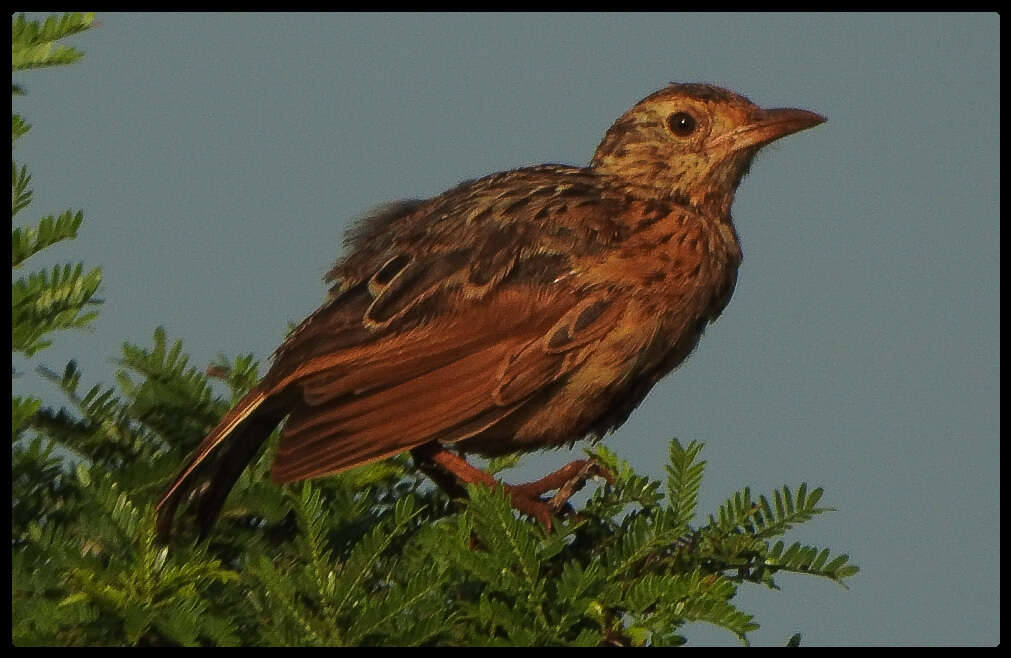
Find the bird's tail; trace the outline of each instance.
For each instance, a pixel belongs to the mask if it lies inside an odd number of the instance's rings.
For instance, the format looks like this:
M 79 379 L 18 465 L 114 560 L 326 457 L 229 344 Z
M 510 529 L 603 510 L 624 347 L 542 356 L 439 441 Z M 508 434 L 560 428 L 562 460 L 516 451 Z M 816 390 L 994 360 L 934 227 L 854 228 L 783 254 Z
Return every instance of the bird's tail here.
M 170 536 L 178 506 L 184 499 L 194 499 L 201 536 L 205 536 L 220 512 L 227 496 L 240 475 L 285 415 L 258 386 L 248 393 L 205 438 L 156 505 L 158 535 L 164 539 Z

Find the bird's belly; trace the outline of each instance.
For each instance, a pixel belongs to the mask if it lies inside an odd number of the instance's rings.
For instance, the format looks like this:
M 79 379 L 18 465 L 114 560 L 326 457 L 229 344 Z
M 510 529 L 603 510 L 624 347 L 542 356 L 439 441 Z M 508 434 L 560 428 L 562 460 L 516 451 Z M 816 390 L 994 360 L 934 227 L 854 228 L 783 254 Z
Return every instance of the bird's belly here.
M 568 376 L 533 396 L 509 415 L 478 433 L 455 444 L 461 451 L 491 457 L 513 453 L 569 445 L 586 437 L 599 438 L 623 424 L 657 382 L 686 359 L 698 342 L 706 322 L 700 321 L 675 336 L 656 331 L 610 336 L 599 344 L 583 364 Z

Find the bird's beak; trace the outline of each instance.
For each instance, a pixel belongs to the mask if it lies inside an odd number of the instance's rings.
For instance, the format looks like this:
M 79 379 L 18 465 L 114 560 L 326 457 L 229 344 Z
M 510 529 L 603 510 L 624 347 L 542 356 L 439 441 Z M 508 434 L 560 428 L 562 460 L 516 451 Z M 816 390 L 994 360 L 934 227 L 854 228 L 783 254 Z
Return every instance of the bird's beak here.
M 826 122 L 826 118 L 816 113 L 800 109 L 786 108 L 779 109 L 761 110 L 754 120 L 719 136 L 711 142 L 711 146 L 721 145 L 728 147 L 728 151 L 735 151 L 750 147 L 763 145 L 785 136 Z

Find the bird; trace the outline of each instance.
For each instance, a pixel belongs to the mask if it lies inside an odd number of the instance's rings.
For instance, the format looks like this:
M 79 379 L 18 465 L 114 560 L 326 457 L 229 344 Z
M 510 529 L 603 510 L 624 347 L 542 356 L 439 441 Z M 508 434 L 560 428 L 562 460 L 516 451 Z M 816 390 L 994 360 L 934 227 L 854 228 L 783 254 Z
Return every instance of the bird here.
M 459 494 L 464 483 L 497 484 L 495 478 L 467 462 L 468 454 L 493 457 L 597 440 L 622 424 L 658 381 L 682 363 L 696 347 L 705 328 L 721 314 L 734 291 L 742 254 L 730 208 L 737 188 L 760 148 L 779 138 L 824 123 L 826 117 L 800 108 L 762 109 L 744 96 L 707 83 L 672 83 L 640 100 L 610 126 L 586 167 L 552 164 L 523 167 L 468 180 L 432 198 L 395 201 L 368 212 L 345 233 L 345 253 L 325 276 L 330 289 L 324 303 L 295 328 L 276 351 L 267 374 L 206 435 L 157 503 L 159 535 L 169 537 L 180 502 L 193 507 L 203 535 L 212 527 L 238 477 L 277 427 L 283 425 L 270 476 L 278 484 L 322 477 L 407 452 L 436 483 Z M 506 485 L 515 507 L 548 526 L 575 481 L 593 473 L 592 463 L 582 459 L 528 485 Z M 546 502 L 539 496 L 557 488 L 562 499 Z

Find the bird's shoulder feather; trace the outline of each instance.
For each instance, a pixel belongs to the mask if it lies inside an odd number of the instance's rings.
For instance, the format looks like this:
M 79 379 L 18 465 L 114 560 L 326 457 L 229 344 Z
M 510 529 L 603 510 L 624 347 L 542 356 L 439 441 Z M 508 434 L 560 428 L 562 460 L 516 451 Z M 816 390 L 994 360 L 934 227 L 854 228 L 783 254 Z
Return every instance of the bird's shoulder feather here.
M 438 196 L 423 200 L 407 200 L 384 205 L 361 217 L 346 237 L 347 254 L 326 275 L 332 286 L 328 301 L 299 325 L 275 354 L 275 362 L 302 362 L 314 356 L 412 329 L 486 300 L 492 292 L 503 286 L 555 287 L 570 275 L 576 261 L 601 254 L 628 236 L 628 228 L 620 216 L 624 199 L 606 186 L 591 170 L 557 165 L 545 165 L 509 171 L 466 182 Z

